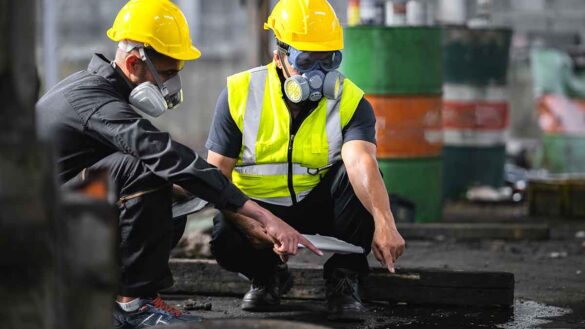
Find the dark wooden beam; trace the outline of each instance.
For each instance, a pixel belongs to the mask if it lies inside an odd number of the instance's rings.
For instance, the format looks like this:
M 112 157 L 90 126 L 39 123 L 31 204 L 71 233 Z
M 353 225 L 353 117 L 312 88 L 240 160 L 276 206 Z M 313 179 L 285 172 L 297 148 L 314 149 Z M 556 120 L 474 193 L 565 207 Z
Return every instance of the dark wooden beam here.
M 468 305 L 481 306 L 509 306 L 513 304 L 514 290 L 514 277 L 512 273 L 494 272 L 468 272 L 433 269 L 397 269 L 397 274 L 391 274 L 381 268 L 374 268 L 363 284 L 363 295 L 366 300 L 401 302 L 416 304 Z M 246 280 L 234 273 L 224 270 L 213 260 L 172 259 L 170 263 L 175 279 L 175 285 L 165 293 L 234 296 L 242 296 L 249 288 L 249 284 Z M 321 267 L 311 265 L 301 265 L 294 264 L 290 265 L 295 280 L 294 288 L 284 297 L 304 299 L 323 299 L 325 295 L 324 284 Z

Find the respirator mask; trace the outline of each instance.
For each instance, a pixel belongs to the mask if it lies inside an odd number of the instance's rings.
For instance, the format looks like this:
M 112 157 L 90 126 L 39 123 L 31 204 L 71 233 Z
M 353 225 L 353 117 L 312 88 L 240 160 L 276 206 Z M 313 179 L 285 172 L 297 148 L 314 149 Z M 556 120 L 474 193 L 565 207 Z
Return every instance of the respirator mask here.
M 158 117 L 168 110 L 176 109 L 183 100 L 182 85 L 180 77 L 178 73 L 169 79 L 163 82 L 155 66 L 147 55 L 143 45 L 127 41 L 123 41 L 119 43 L 119 47 L 127 51 L 127 52 L 137 47 L 142 60 L 150 71 L 155 79 L 156 84 L 149 81 L 137 85 L 131 92 L 129 98 L 129 103 L 137 109 L 153 117 Z
M 294 103 L 299 103 L 308 99 L 312 101 L 318 101 L 323 97 L 334 100 L 339 98 L 341 91 L 341 84 L 344 77 L 337 69 L 341 65 L 342 56 L 340 51 L 308 52 L 298 50 L 290 46 L 286 49 L 279 46 L 279 50 L 281 59 L 286 55 L 291 66 L 301 74 L 292 76 L 288 71 L 284 64 L 283 67 L 289 77 L 284 81 L 284 90 L 288 99 Z

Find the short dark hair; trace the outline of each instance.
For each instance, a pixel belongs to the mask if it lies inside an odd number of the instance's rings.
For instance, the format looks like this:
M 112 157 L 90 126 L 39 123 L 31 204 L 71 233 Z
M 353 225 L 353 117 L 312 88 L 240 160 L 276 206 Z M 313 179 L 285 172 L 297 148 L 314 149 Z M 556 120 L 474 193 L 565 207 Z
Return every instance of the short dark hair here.
M 277 39 L 276 40 L 277 47 L 278 47 L 284 50 L 288 51 L 290 46 L 287 44 Z

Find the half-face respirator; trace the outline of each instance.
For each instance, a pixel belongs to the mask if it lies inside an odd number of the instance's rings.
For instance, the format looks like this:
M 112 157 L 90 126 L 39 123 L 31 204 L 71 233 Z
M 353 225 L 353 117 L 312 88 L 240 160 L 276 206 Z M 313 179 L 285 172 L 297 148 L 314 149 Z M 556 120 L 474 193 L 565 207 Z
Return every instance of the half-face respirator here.
M 156 84 L 149 81 L 141 83 L 132 90 L 129 97 L 129 103 L 137 109 L 153 117 L 158 117 L 168 110 L 176 109 L 183 100 L 182 83 L 178 73 L 167 80 L 163 82 L 155 66 L 147 55 L 142 45 L 133 43 L 127 41 L 121 42 L 119 46 L 127 52 L 137 47 L 142 60 L 150 71 L 155 79 Z
M 301 51 L 289 46 L 288 49 L 279 48 L 282 58 L 287 55 L 289 63 L 295 70 L 299 71 L 300 75 L 291 76 L 285 66 L 283 66 L 289 76 L 284 83 L 284 90 L 286 95 L 292 102 L 297 103 L 307 100 L 318 101 L 323 97 L 334 100 L 339 98 L 341 91 L 341 83 L 344 77 L 337 69 L 341 65 L 342 56 L 340 51 L 310 52 Z

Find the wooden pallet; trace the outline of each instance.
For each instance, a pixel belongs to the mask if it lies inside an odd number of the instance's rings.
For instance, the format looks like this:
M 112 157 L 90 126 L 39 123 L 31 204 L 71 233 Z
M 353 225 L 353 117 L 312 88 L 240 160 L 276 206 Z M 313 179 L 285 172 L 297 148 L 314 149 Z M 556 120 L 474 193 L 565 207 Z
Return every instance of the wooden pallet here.
M 457 271 L 438 269 L 397 269 L 397 274 L 391 274 L 381 268 L 374 268 L 363 284 L 363 295 L 366 300 L 396 302 L 403 302 L 413 304 L 469 305 L 478 306 L 512 306 L 514 297 L 514 277 L 513 273 L 497 272 L 479 272 Z M 237 274 L 224 270 L 213 260 L 191 259 L 171 259 L 170 264 L 175 280 L 175 285 L 164 293 L 177 294 L 187 294 L 233 296 L 241 297 L 249 288 L 249 283 Z M 321 267 L 314 265 L 290 264 L 290 268 L 295 280 L 294 288 L 284 297 L 304 299 L 323 299 L 325 295 L 324 283 Z

